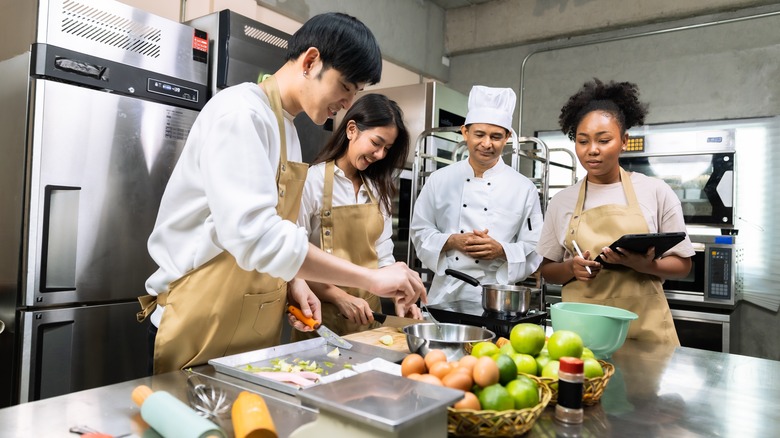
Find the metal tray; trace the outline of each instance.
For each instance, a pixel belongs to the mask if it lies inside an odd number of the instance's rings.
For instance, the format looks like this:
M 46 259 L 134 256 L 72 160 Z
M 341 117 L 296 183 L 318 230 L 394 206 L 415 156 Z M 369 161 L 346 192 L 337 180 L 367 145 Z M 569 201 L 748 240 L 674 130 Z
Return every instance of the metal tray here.
M 301 388 L 297 385 L 264 378 L 242 368 L 248 365 L 256 367 L 273 367 L 273 360 L 284 359 L 291 364 L 300 360 L 314 360 L 323 367 L 323 378 L 316 385 L 333 381 L 372 369 L 376 359 L 381 359 L 396 364 L 401 362 L 407 354 L 358 342 L 352 342 L 353 346 L 351 350 L 339 349 L 341 354 L 337 357 L 326 356 L 337 347 L 327 343 L 322 337 L 302 341 L 209 360 L 209 364 L 213 366 L 217 372 L 225 374 L 288 394 L 296 395 Z M 331 367 L 322 366 L 326 362 L 333 363 Z

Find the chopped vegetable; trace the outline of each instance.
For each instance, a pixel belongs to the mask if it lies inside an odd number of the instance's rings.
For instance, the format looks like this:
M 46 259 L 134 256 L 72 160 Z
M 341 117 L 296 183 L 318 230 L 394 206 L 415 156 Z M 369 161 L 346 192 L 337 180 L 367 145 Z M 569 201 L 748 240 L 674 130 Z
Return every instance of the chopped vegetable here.
M 392 336 L 388 335 L 385 335 L 379 338 L 379 342 L 383 344 L 388 346 L 393 344 L 393 340 Z
M 338 346 L 331 351 L 332 352 L 327 353 L 327 356 L 333 358 L 339 357 L 340 356 L 340 352 Z

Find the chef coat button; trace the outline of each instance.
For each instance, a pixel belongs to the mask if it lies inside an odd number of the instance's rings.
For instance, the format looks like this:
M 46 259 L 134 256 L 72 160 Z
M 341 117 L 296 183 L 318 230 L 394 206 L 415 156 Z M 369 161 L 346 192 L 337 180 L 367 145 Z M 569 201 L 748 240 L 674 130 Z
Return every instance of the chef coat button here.
M 489 181 L 487 184 L 488 186 L 492 184 L 490 182 Z
M 489 209 L 485 208 L 484 207 L 484 211 L 487 211 Z
M 463 204 L 463 207 L 465 208 L 468 206 L 465 204 Z
M 464 233 L 464 230 L 460 230 L 460 233 Z
M 466 181 L 469 182 L 470 182 L 470 178 L 467 178 Z
M 456 256 L 455 260 L 458 261 L 459 259 L 460 258 Z
M 326 236 L 330 236 L 331 234 L 330 230 L 325 230 L 324 233 Z
M 479 260 L 475 260 L 475 263 L 479 264 L 477 263 L 481 262 Z

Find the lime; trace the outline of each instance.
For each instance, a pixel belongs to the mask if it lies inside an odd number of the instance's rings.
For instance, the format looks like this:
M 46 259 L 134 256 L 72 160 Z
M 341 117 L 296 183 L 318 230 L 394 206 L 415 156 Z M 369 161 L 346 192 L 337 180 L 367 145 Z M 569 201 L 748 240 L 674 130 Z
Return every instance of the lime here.
M 548 348 L 550 359 L 557 360 L 565 356 L 579 358 L 582 356 L 584 345 L 581 337 L 576 332 L 565 330 L 559 330 L 552 334 L 548 341 Z
M 545 330 L 539 325 L 531 323 L 521 323 L 514 326 L 510 333 L 510 341 L 512 346 L 516 352 L 535 356 L 540 352 L 544 345 L 545 341 Z
M 483 341 L 475 344 L 472 348 L 471 355 L 477 357 L 488 356 L 492 356 L 499 352 L 499 347 L 493 343 L 488 341 Z
M 560 366 L 560 362 L 557 360 L 550 360 L 543 368 L 541 374 L 542 377 L 558 379 L 558 374 Z
M 518 375 L 518 370 L 517 366 L 514 361 L 509 355 L 503 354 L 499 354 L 495 359 L 499 369 L 499 383 L 504 385 L 511 381 L 516 379 Z
M 511 342 L 507 342 L 500 347 L 499 352 L 505 354 L 512 356 L 511 355 L 516 353 L 516 352 L 512 346 Z
M 519 376 L 518 379 L 511 381 L 506 385 L 506 389 L 513 399 L 515 409 L 523 409 L 532 407 L 538 404 L 540 400 L 537 383 L 525 376 Z
M 584 376 L 587 378 L 591 378 L 600 377 L 604 375 L 603 369 L 600 363 L 594 358 L 583 358 L 584 368 Z
M 522 373 L 534 375 L 538 375 L 538 371 L 536 359 L 532 356 L 528 354 L 515 353 L 511 356 L 514 361 L 517 368 L 518 373 Z
M 541 354 L 535 357 L 535 358 L 537 365 L 537 371 L 536 375 L 541 376 L 544 366 L 551 360 L 548 354 Z
M 487 410 L 493 410 L 500 411 L 509 410 L 514 408 L 514 398 L 509 393 L 501 384 L 496 384 L 485 387 L 479 394 L 478 397 L 482 409 Z
M 595 356 L 593 352 L 589 348 L 585 347 L 584 346 L 582 354 L 580 358 L 584 360 L 586 358 L 595 358 Z

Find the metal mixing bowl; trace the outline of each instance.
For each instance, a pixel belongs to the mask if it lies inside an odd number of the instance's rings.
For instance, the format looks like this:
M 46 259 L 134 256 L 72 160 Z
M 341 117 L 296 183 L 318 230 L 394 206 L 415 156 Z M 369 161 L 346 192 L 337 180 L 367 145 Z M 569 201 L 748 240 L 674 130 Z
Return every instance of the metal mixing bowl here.
M 460 324 L 440 323 L 438 328 L 435 323 L 420 323 L 407 326 L 402 329 L 406 335 L 407 344 L 411 352 L 424 356 L 432 350 L 436 349 L 444 351 L 448 361 L 455 361 L 468 354 L 467 345 L 483 341 L 490 341 L 495 338 L 495 332 L 479 327 Z
M 484 310 L 509 316 L 526 315 L 529 310 L 532 292 L 539 292 L 539 289 L 532 289 L 525 286 L 489 284 L 487 285 L 482 285 L 483 290 L 482 297 L 482 306 Z

